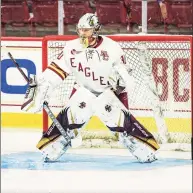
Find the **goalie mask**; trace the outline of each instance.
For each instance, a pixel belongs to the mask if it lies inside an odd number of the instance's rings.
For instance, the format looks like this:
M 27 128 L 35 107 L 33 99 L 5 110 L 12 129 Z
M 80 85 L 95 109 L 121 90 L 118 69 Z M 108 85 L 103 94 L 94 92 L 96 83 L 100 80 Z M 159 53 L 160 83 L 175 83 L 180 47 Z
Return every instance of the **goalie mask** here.
M 77 25 L 77 32 L 80 38 L 80 43 L 84 46 L 82 47 L 87 48 L 90 44 L 91 43 L 97 38 L 98 38 L 98 33 L 101 27 L 100 22 L 99 24 L 98 17 L 94 14 L 90 13 L 86 13 L 88 14 L 83 15 L 80 19 Z

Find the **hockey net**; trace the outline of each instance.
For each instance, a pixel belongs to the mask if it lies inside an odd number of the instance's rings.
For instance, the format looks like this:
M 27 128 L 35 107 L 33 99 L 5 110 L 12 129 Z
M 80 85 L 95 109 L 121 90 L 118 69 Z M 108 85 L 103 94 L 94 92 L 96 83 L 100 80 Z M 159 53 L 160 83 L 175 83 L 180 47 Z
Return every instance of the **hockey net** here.
M 189 151 L 191 146 L 192 126 L 191 120 L 192 114 L 191 106 L 192 102 L 191 75 L 192 53 L 192 36 L 180 36 L 137 35 L 133 36 L 109 36 L 111 38 L 119 43 L 125 53 L 127 59 L 133 70 L 132 74 L 135 79 L 135 84 L 133 92 L 129 94 L 129 111 L 155 136 L 159 143 L 170 145 L 171 149 Z M 117 138 L 101 123 L 97 117 L 93 117 L 86 127 L 81 131 L 84 140 L 83 147 L 121 147 L 117 141 Z M 63 48 L 66 41 L 76 38 L 75 36 L 47 36 L 43 38 L 43 71 L 50 62 L 56 58 Z M 56 115 L 65 105 L 68 101 L 74 84 L 75 79 L 73 75 L 71 75 L 53 92 L 53 96 L 50 99 L 49 104 Z M 48 127 L 50 122 L 46 114 L 43 112 L 43 126 L 44 132 Z

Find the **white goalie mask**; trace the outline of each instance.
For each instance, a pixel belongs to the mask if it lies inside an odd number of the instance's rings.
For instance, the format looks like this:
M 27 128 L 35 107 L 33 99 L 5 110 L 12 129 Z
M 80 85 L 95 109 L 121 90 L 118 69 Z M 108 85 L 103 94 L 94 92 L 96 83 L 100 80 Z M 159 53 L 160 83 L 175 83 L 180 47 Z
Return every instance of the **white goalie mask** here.
M 86 13 L 86 14 L 82 16 L 79 20 L 78 24 L 77 25 L 77 32 L 80 38 L 80 41 L 83 46 L 84 47 L 88 47 L 90 42 L 94 40 L 93 39 L 98 37 L 98 33 L 101 27 L 101 23 L 100 25 L 98 18 L 95 14 L 91 13 Z M 92 33 L 88 36 L 81 34 L 80 31 L 81 29 L 92 30 Z

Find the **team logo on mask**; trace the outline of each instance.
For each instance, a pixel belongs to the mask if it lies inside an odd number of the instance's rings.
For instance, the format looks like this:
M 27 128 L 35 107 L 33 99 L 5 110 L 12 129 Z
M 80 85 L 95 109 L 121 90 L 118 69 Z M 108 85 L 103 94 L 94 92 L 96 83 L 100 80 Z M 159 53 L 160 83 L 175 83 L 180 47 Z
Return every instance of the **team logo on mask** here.
M 94 26 L 94 20 L 91 18 L 89 22 L 90 26 Z
M 94 18 L 92 14 L 88 19 L 89 23 L 90 26 L 94 27 Z

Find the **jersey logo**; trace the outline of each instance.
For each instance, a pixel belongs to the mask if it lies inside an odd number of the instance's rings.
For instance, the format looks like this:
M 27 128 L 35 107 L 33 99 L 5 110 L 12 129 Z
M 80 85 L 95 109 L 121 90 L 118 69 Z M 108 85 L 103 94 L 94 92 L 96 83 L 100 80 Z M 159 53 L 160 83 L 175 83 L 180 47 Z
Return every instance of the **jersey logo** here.
M 109 60 L 109 56 L 107 52 L 108 51 L 101 51 L 100 57 L 101 56 L 103 60 L 108 61 Z
M 112 108 L 110 105 L 106 105 L 105 108 L 105 109 L 107 112 L 111 112 Z
M 84 108 L 86 107 L 86 103 L 85 102 L 81 102 L 79 106 L 79 108 L 83 109 Z
M 85 54 L 86 53 L 87 62 L 89 59 L 92 59 L 95 52 L 98 52 L 93 50 L 92 50 L 88 49 L 90 50 L 86 50 Z

